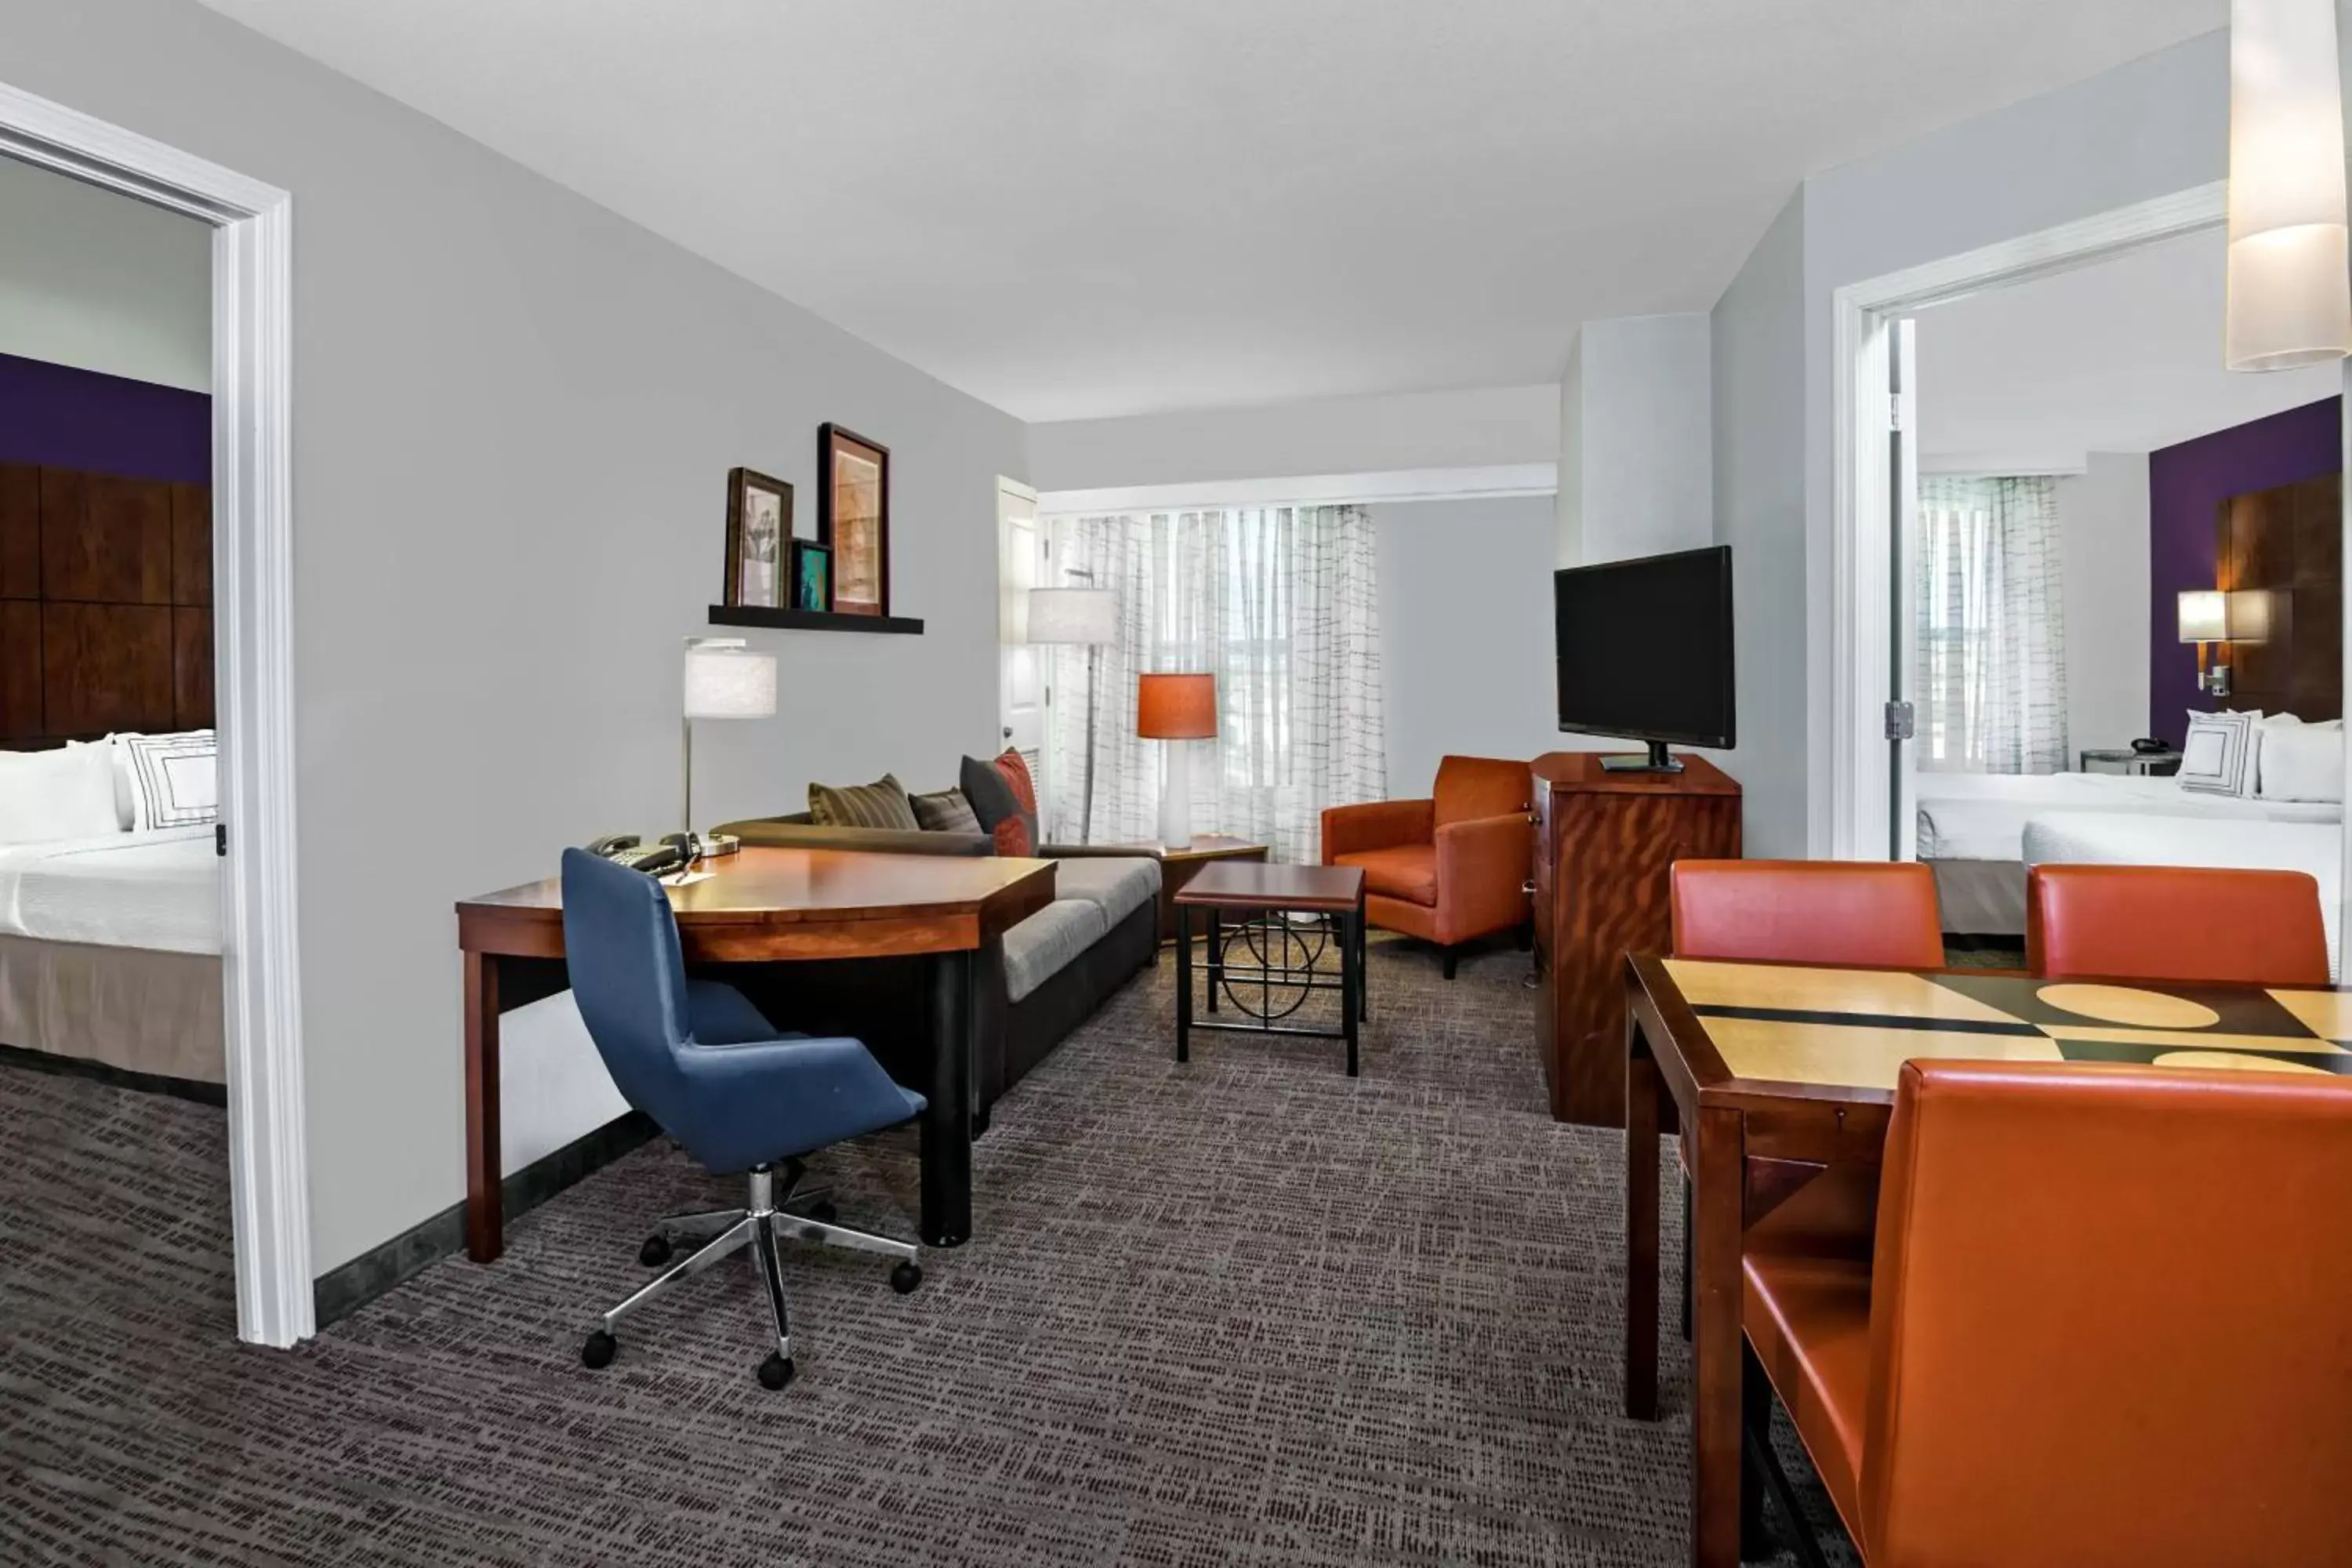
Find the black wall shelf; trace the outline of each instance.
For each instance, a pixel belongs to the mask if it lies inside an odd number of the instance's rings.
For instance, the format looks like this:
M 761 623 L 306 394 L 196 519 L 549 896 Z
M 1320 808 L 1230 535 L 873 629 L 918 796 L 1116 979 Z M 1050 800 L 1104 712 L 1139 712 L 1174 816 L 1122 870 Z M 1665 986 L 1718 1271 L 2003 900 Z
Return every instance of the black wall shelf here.
M 874 634 L 921 635 L 926 627 L 923 619 L 901 616 L 877 616 L 824 611 L 748 606 L 711 605 L 708 616 L 711 625 L 772 629 L 846 632 Z

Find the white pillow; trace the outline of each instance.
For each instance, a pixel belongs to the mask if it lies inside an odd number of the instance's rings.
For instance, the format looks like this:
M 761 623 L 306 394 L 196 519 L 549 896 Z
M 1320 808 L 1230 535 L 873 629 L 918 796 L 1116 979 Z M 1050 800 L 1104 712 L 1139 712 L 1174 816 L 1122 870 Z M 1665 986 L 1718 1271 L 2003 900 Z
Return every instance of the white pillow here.
M 81 744 L 57 750 L 29 752 L 0 752 L 0 843 L 22 843 L 99 837 L 121 831 L 115 809 L 110 749 L 103 745 Z
M 2183 790 L 2246 797 L 2254 795 L 2257 779 L 2255 757 L 2256 727 L 2263 717 L 2258 711 L 2209 713 L 2191 711 L 2177 778 Z M 2282 726 L 2273 734 L 2292 733 L 2295 726 Z
M 2258 792 L 2263 798 L 2296 801 L 2342 802 L 2345 784 L 2344 737 L 2339 725 L 2309 724 L 2264 731 L 2261 740 Z
M 136 806 L 134 826 L 141 830 L 203 825 L 217 821 L 216 738 L 211 730 L 161 735 L 119 736 L 116 744 L 127 755 Z

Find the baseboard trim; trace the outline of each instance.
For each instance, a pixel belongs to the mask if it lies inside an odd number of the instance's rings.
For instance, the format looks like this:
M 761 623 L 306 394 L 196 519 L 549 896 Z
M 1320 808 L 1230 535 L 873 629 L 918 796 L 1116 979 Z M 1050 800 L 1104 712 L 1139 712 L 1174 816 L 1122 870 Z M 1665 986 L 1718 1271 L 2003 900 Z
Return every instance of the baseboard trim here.
M 27 1047 L 0 1044 L 0 1064 L 60 1076 L 79 1078 L 141 1092 L 156 1093 L 224 1108 L 227 1105 L 227 1092 L 225 1085 L 138 1071 L 85 1058 L 68 1057 Z
M 463 1249 L 465 1205 L 461 1201 L 314 1280 L 314 1311 L 320 1329 L 406 1280 L 428 1266 Z M 506 1177 L 502 1184 L 504 1212 L 509 1222 L 653 1139 L 658 1131 L 648 1117 L 632 1111 L 596 1129 Z

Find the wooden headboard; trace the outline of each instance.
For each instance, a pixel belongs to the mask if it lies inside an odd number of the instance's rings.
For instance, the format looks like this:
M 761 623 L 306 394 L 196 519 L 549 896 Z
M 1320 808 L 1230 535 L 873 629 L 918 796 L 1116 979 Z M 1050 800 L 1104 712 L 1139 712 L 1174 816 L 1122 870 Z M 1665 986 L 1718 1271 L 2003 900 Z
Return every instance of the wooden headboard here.
M 208 487 L 15 464 L 0 464 L 0 749 L 37 749 L 121 731 L 164 731 L 210 727 L 214 721 L 210 496 Z

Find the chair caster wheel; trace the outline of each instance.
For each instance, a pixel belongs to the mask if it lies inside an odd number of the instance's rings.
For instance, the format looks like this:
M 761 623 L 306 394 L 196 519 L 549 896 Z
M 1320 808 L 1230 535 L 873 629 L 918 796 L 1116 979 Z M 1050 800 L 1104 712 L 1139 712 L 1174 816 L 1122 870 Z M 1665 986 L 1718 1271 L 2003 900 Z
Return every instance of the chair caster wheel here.
M 792 1381 L 796 1372 L 794 1361 L 772 1352 L 760 1365 L 757 1371 L 758 1379 L 762 1385 L 771 1390 L 781 1390 Z
M 838 1217 L 837 1207 L 829 1200 L 820 1200 L 808 1206 L 804 1212 L 807 1217 L 824 1224 L 835 1223 Z
M 667 1237 L 657 1234 L 648 1237 L 642 1246 L 638 1256 L 641 1266 L 651 1268 L 660 1267 L 669 1262 L 673 1253 L 672 1245 Z
M 921 1267 L 911 1261 L 901 1261 L 895 1266 L 890 1274 L 890 1283 L 893 1289 L 902 1295 L 911 1293 L 921 1284 L 923 1278 Z
M 592 1369 L 601 1369 L 610 1364 L 615 1357 L 617 1344 L 614 1335 L 602 1330 L 590 1332 L 582 1348 L 582 1359 L 584 1365 Z

